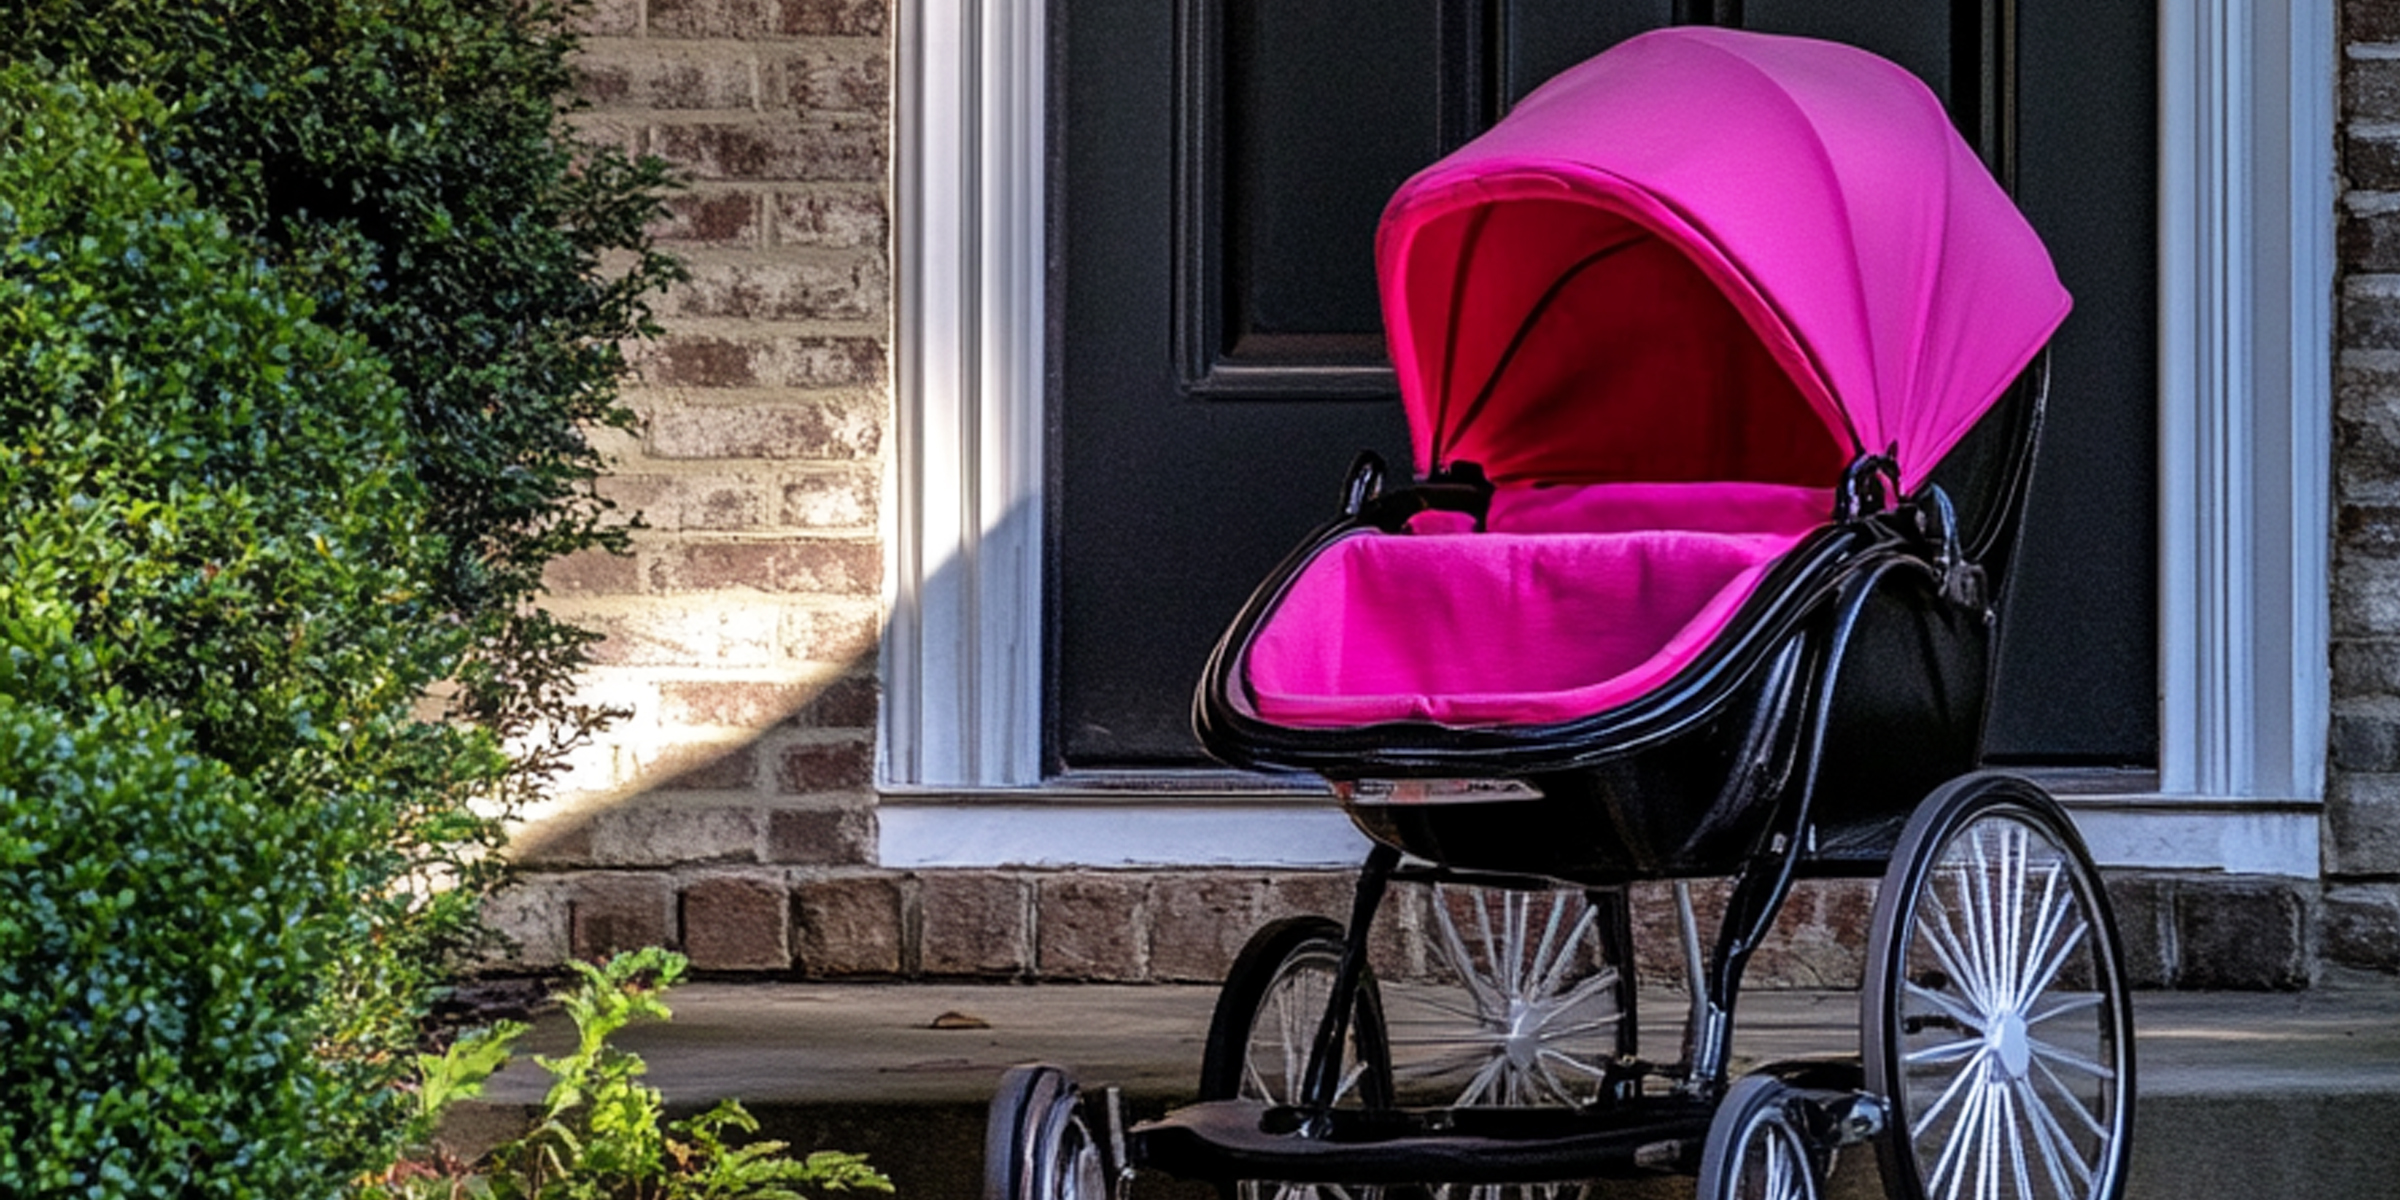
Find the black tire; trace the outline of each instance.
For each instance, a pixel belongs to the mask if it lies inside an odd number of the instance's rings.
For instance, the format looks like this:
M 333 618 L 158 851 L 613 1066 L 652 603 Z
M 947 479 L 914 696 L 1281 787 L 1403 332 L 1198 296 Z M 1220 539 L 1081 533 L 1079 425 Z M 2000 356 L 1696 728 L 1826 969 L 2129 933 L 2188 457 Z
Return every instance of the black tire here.
M 1203 1055 L 1199 1092 L 1202 1101 L 1247 1098 L 1281 1104 L 1297 1102 L 1309 1046 L 1320 1022 L 1343 951 L 1343 928 L 1323 917 L 1307 916 L 1276 920 L 1257 931 L 1236 958 L 1215 1005 Z M 1357 1080 L 1336 1102 L 1387 1109 L 1394 1104 L 1393 1074 L 1381 998 L 1372 970 L 1362 963 L 1345 1056 L 1345 1079 L 1355 1071 Z M 1254 1054 L 1271 1049 L 1280 1061 L 1251 1067 Z M 1260 1028 L 1262 1015 L 1274 1022 L 1270 1028 Z
M 2117 1200 L 2123 1193 L 2131 1129 L 2134 1071 L 2131 1018 L 2117 934 L 2102 881 L 2071 821 L 2040 787 L 2018 777 L 1982 772 L 1937 789 L 1914 813 L 1894 853 L 1874 906 L 1860 1032 L 1868 1086 L 1888 1098 L 1890 1120 L 1876 1147 L 1890 1200 L 1922 1200 L 1930 1194 L 1996 1195 L 2007 1200 Z
M 1812 1147 L 1790 1088 L 1772 1076 L 1749 1076 L 1733 1085 L 1712 1119 L 1704 1149 L 1694 1200 L 1819 1200 L 1823 1193 L 1823 1161 Z
M 1065 1070 L 1046 1064 L 1029 1064 L 1012 1068 L 1003 1075 L 987 1116 L 984 1200 L 1109 1200 L 1117 1190 L 1109 1175 L 1100 1146 L 1083 1116 L 1081 1092 Z

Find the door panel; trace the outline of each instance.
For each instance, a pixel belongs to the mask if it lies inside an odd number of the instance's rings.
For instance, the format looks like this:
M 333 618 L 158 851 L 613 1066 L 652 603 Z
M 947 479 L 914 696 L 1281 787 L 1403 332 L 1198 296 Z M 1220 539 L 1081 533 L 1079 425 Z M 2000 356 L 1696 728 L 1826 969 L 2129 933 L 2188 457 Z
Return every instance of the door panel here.
M 1309 528 L 1329 516 L 1351 455 L 1370 447 L 1404 470 L 1408 441 L 1383 351 L 1373 280 L 1373 228 L 1386 198 L 1407 175 L 1473 136 L 1545 78 L 1632 34 L 1694 16 L 1858 43 L 1903 63 L 1942 93 L 2005 178 L 2013 166 L 2080 308 L 2058 341 L 2058 385 L 2006 642 L 1992 744 L 2018 758 L 2147 761 L 2155 741 L 2151 388 L 2150 10 L 2116 5 L 2097 15 L 2057 0 L 2021 6 L 2023 99 L 2003 104 L 2007 16 L 1996 0 L 1616 0 L 1056 0 L 1060 97 L 1052 175 L 1055 304 L 1048 749 L 1051 768 L 1202 765 L 1188 726 L 1188 694 L 1209 647 L 1250 589 Z M 2125 58 L 2103 84 L 2083 73 Z

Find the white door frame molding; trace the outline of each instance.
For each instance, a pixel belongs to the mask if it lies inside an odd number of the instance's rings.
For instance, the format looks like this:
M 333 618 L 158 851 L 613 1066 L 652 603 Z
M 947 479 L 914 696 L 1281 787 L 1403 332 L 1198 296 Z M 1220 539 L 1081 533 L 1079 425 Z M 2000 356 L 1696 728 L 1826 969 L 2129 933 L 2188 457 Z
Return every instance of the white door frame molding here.
M 1047 302 L 1045 292 L 1046 24 L 1041 0 L 902 0 L 897 24 L 895 249 L 897 262 L 894 443 L 886 529 L 888 621 L 882 642 L 883 700 L 878 742 L 878 781 L 887 791 L 1038 788 L 1041 783 L 1042 559 Z
M 2328 715 L 2328 561 L 2333 263 L 2335 28 L 2330 0 L 2165 0 L 2160 9 L 2160 791 L 2073 801 L 2105 862 L 2313 874 Z M 883 862 L 893 866 L 980 865 L 998 861 L 1148 862 L 1166 844 L 1137 830 L 1173 826 L 1179 862 L 1277 862 L 1272 841 L 1239 838 L 1241 821 L 1190 822 L 1187 805 L 1230 793 L 1209 783 L 1091 808 L 1091 787 L 1042 778 L 1042 511 L 1050 307 L 1045 298 L 1047 7 L 1038 0 L 900 0 L 897 37 L 897 383 L 878 781 L 887 798 Z M 2273 854 L 2237 852 L 2256 827 L 2273 826 Z M 1047 803 L 1079 804 L 1073 819 L 1023 816 Z M 1320 830 L 1303 857 L 1317 862 L 1328 844 Z M 1278 811 L 1309 807 L 1285 791 Z M 1071 849 L 1052 838 L 1072 825 Z
M 2331 0 L 2168 0 L 2160 6 L 2160 624 L 2161 718 L 2160 791 L 2164 795 L 2314 802 L 2323 800 L 2329 703 L 2329 572 L 2335 178 L 2336 24 Z

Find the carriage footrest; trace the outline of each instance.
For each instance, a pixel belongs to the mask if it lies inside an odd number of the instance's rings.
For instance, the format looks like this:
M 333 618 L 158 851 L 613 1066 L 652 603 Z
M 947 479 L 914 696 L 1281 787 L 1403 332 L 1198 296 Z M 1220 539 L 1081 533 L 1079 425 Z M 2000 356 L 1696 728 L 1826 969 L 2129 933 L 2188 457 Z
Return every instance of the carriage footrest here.
M 1605 1109 L 1517 1108 L 1394 1109 L 1375 1112 L 1336 1110 L 1328 1135 L 1302 1135 L 1298 1110 L 1247 1100 L 1215 1101 L 1184 1107 L 1129 1131 L 1135 1162 L 1179 1176 L 1220 1182 L 1247 1179 L 1346 1184 L 1413 1183 L 1533 1183 L 1688 1173 L 1697 1167 L 1713 1107 L 1684 1097 L 1654 1097 Z

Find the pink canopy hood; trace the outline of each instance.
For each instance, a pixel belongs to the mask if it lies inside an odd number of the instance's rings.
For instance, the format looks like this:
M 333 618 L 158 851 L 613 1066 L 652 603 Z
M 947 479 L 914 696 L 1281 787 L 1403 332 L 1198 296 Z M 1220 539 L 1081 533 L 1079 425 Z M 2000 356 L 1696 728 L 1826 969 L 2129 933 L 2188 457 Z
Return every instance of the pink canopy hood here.
M 1912 490 L 2031 360 L 2070 308 L 2045 249 L 1922 83 L 1900 67 L 1858 49 L 1817 41 L 1686 26 L 1636 37 L 1544 84 L 1486 134 L 1406 182 L 1385 210 L 1376 252 L 1387 331 L 1421 471 L 1475 461 L 1498 483 L 1745 480 L 1826 487 L 1856 452 L 1897 446 L 1903 487 Z

